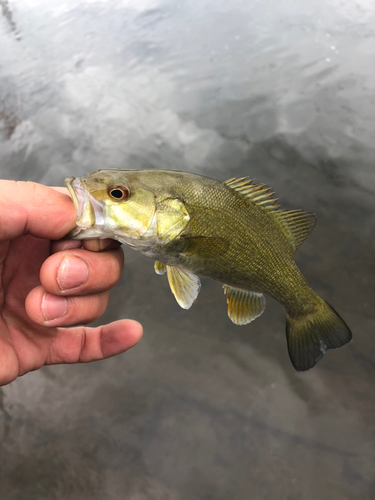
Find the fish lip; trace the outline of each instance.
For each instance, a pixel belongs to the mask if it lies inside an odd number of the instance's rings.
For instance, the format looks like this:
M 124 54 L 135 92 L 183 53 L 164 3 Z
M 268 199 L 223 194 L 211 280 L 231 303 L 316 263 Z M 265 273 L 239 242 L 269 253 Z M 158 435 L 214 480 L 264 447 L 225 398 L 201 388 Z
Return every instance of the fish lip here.
M 88 199 L 87 192 L 83 183 L 81 179 L 72 177 L 67 177 L 64 182 L 68 190 L 74 204 L 75 209 L 77 218 L 76 227 L 66 236 L 69 238 L 73 238 L 86 229 L 89 228 L 79 223 L 83 216 L 88 203 L 91 203 Z M 89 227 L 93 227 L 91 223 Z
M 77 180 L 76 179 L 75 177 L 67 177 L 64 182 L 65 185 L 68 190 L 74 204 L 74 205 L 76 212 L 77 217 L 79 217 L 79 212 L 81 209 L 76 192 L 74 188 L 73 187 L 73 182 Z
M 65 179 L 65 184 L 72 198 L 74 205 L 76 211 L 77 219 L 78 220 L 83 216 L 85 208 L 86 203 L 89 202 L 84 184 L 82 182 L 79 178 L 70 177 Z M 84 227 L 81 228 L 84 229 Z

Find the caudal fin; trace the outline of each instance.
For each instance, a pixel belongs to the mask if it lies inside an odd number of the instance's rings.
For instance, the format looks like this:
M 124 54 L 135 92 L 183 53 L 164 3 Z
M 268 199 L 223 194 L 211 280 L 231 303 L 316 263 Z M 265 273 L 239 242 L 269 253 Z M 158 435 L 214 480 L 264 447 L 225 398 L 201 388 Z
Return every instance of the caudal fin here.
M 350 330 L 346 324 L 330 305 L 321 298 L 320 306 L 315 313 L 306 316 L 295 318 L 287 316 L 286 327 L 286 332 L 290 359 L 294 367 L 298 371 L 305 371 L 313 367 L 323 356 L 327 349 L 339 348 L 352 340 L 352 335 Z

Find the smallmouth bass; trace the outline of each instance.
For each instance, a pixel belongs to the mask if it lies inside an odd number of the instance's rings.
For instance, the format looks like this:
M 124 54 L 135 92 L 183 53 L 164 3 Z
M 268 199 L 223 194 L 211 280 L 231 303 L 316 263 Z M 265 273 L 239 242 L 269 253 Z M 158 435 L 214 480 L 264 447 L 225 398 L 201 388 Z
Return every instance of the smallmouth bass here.
M 294 253 L 317 224 L 313 213 L 302 210 L 280 210 L 268 187 L 256 184 L 246 178 L 233 178 L 223 183 L 210 178 L 185 172 L 158 170 L 101 170 L 77 178 L 66 178 L 65 183 L 72 197 L 77 213 L 77 227 L 67 236 L 74 239 L 113 238 L 154 259 L 156 274 L 167 274 L 171 290 L 180 306 L 189 309 L 197 297 L 200 289 L 200 275 L 222 282 L 228 305 L 228 317 L 237 325 L 248 324 L 263 313 L 265 306 L 264 294 L 268 294 L 283 305 L 287 313 L 286 332 L 289 353 L 292 364 L 297 371 L 304 371 L 313 367 L 322 357 L 327 350 L 340 347 L 351 341 L 352 335 L 347 325 L 328 303 L 311 289 L 294 262 Z

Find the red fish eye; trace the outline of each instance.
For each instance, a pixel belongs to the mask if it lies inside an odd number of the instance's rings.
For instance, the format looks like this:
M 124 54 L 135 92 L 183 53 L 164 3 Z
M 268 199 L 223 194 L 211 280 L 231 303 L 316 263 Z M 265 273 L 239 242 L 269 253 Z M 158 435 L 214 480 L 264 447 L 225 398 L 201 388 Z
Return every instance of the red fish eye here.
M 129 191 L 126 187 L 120 186 L 115 186 L 117 187 L 113 187 L 108 190 L 108 193 L 113 199 L 120 200 L 126 199 L 129 195 Z

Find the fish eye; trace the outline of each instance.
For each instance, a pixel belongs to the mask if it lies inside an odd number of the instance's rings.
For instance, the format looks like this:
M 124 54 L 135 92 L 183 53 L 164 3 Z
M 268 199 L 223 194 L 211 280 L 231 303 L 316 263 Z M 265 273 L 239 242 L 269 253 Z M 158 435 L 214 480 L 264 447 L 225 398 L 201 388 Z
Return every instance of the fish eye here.
M 114 186 L 116 187 L 111 187 L 108 191 L 109 196 L 114 199 L 117 200 L 121 200 L 126 199 L 129 195 L 129 191 L 126 187 L 122 186 Z

